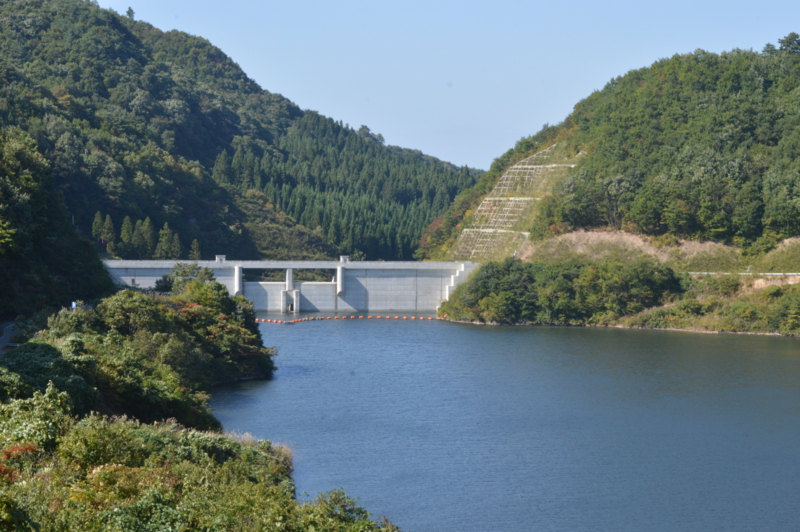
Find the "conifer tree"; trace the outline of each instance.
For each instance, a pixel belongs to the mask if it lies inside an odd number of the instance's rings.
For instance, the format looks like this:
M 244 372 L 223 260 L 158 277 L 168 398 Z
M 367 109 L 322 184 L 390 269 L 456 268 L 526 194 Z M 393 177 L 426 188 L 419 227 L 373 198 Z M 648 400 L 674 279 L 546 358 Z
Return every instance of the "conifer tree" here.
M 212 177 L 218 184 L 229 184 L 231 181 L 231 167 L 227 152 L 223 149 L 216 158 L 212 173 Z
M 158 244 L 156 245 L 154 257 L 157 259 L 168 259 L 172 256 L 173 234 L 167 222 L 159 232 L 159 237 Z
M 175 259 L 180 259 L 182 254 L 182 247 L 180 241 L 179 236 L 177 232 L 173 233 L 172 241 L 170 251 L 170 257 L 168 258 Z
M 137 252 L 140 259 L 152 258 L 155 247 L 155 237 L 154 232 L 150 218 L 148 216 L 141 224 L 137 221 L 134 237 L 137 241 Z
M 103 244 L 107 246 L 115 241 L 116 236 L 113 222 L 110 215 L 107 215 L 100 234 L 100 238 Z
M 143 234 L 142 227 L 143 223 L 142 220 L 137 220 L 135 224 L 133 234 L 130 252 L 131 258 L 136 259 L 140 259 L 144 258 L 143 251 L 146 247 Z
M 133 240 L 134 227 L 130 216 L 126 216 L 123 221 L 121 229 L 120 237 L 120 241 L 125 244 L 131 244 Z
M 194 239 L 191 245 L 191 249 L 189 255 L 189 259 L 194 260 L 201 260 L 202 257 L 199 243 L 197 239 Z
M 92 225 L 92 237 L 99 241 L 100 240 L 103 228 L 103 219 L 100 211 L 96 211 Z
M 120 235 L 120 241 L 116 247 L 117 254 L 124 258 L 132 258 L 133 246 L 134 227 L 130 217 L 126 216 L 123 220 Z

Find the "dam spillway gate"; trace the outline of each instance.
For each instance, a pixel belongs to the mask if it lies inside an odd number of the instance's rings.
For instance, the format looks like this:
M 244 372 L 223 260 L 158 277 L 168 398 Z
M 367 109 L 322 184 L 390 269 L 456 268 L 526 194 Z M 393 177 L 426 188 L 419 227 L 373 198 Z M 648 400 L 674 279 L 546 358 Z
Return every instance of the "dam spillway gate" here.
M 105 260 L 104 265 L 118 285 L 151 288 L 178 263 L 192 263 L 212 270 L 218 282 L 226 286 L 231 295 L 242 295 L 252 301 L 257 312 L 354 312 L 403 311 L 432 312 L 448 299 L 457 285 L 464 281 L 478 265 L 467 261 L 433 262 L 403 262 L 351 261 L 345 256 L 338 261 L 242 261 L 219 259 L 215 261 L 133 260 Z M 330 282 L 294 281 L 294 270 L 333 270 L 335 274 Z M 245 281 L 245 270 L 285 270 L 284 281 Z

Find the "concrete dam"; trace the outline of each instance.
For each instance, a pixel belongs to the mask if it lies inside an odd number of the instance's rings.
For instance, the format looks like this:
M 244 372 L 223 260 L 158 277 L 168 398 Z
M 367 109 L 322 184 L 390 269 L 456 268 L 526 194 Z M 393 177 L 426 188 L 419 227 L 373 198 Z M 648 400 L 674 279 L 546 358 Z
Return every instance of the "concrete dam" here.
M 438 308 L 479 264 L 467 261 L 447 262 L 399 262 L 351 261 L 345 255 L 338 261 L 248 261 L 228 260 L 219 255 L 216 261 L 120 260 L 104 260 L 105 267 L 117 284 L 150 289 L 178 263 L 191 262 L 212 270 L 218 282 L 226 286 L 231 295 L 243 295 L 254 303 L 255 311 L 282 312 L 358 312 L 401 311 L 433 312 Z M 245 270 L 285 270 L 285 280 L 278 282 L 257 282 L 245 280 Z M 332 274 L 331 282 L 294 281 L 294 271 L 305 270 L 330 270 Z

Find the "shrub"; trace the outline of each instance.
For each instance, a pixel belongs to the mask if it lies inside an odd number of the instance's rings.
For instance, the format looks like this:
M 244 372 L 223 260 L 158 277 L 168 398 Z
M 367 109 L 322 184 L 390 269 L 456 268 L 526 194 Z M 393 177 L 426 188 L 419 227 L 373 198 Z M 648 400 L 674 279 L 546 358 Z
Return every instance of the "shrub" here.
M 611 254 L 595 261 L 575 255 L 547 263 L 524 263 L 514 257 L 501 263 L 486 263 L 467 282 L 460 285 L 449 301 L 442 306 L 440 313 L 455 319 L 489 321 L 504 323 L 522 322 L 556 324 L 608 323 L 620 316 L 629 315 L 659 304 L 682 291 L 680 280 L 672 270 L 647 257 L 622 257 Z
M 17 399 L 5 404 L 0 404 L 0 447 L 5 447 L 17 443 L 32 443 L 45 450 L 54 450 L 60 437 L 67 433 L 73 422 L 70 412 L 70 400 L 68 394 L 64 392 L 58 392 L 51 382 L 44 393 L 36 391 L 30 399 Z

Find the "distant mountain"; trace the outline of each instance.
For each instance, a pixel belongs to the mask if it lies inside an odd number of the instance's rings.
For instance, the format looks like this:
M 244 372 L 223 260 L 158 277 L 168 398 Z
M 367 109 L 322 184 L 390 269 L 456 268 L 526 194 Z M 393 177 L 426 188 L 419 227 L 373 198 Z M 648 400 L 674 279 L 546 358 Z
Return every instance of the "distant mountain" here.
M 285 98 L 262 89 L 220 50 L 205 40 L 177 31 L 163 32 L 149 25 L 82 0 L 25 0 L 0 2 L 0 126 L 16 126 L 31 136 L 52 169 L 53 180 L 78 228 L 117 255 L 130 258 L 208 256 L 223 252 L 232 258 L 322 258 L 345 252 L 363 254 L 372 259 L 410 259 L 426 226 L 448 206 L 459 192 L 474 184 L 480 172 L 451 165 L 416 151 L 385 145 L 382 137 L 363 126 L 357 130 L 312 111 L 304 111 Z M 95 223 L 98 211 L 103 227 Z
M 740 246 L 746 253 L 761 253 L 785 238 L 800 233 L 800 34 L 793 33 L 779 40 L 778 46 L 768 44 L 762 52 L 737 50 L 716 55 L 702 50 L 657 61 L 650 67 L 634 70 L 609 82 L 604 88 L 578 103 L 565 121 L 522 140 L 497 160 L 476 186 L 460 194 L 446 214 L 429 227 L 424 238 L 424 252 L 429 256 L 444 256 L 452 250 L 462 228 L 470 225 L 471 215 L 481 200 L 513 164 L 557 143 L 562 154 L 577 164 L 525 215 L 533 238 L 541 238 L 578 228 L 608 227 L 653 236 L 719 241 Z

